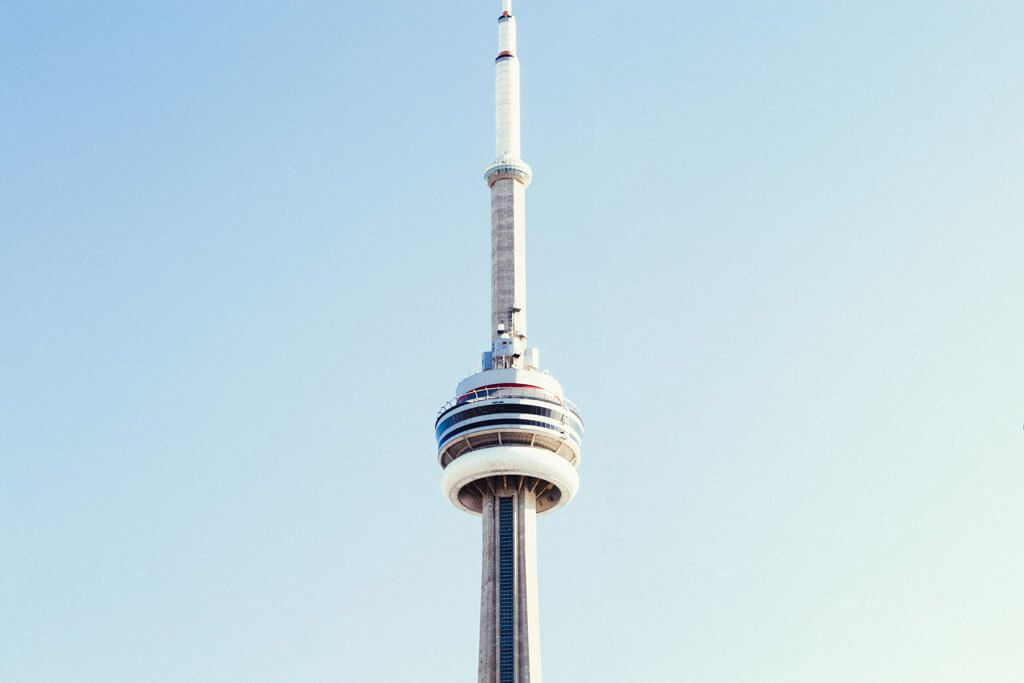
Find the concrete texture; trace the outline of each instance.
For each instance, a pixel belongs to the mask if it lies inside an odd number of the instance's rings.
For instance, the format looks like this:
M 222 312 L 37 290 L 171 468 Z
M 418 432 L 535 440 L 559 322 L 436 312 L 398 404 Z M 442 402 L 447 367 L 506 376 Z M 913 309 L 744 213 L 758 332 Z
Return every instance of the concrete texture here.
M 499 323 L 504 323 L 508 329 L 518 335 L 526 336 L 525 306 L 526 302 L 525 227 L 525 186 L 512 178 L 500 178 L 491 185 L 491 328 L 488 336 L 494 338 Z
M 514 549 L 513 554 L 514 665 L 512 673 L 514 683 L 541 683 L 539 627 L 539 604 L 537 592 L 536 533 L 536 501 L 534 492 L 518 478 L 502 478 L 491 481 L 491 490 L 484 496 L 482 517 L 483 535 L 480 640 L 478 683 L 501 683 L 500 652 L 501 627 L 500 622 L 500 551 L 498 501 L 502 496 L 513 498 Z

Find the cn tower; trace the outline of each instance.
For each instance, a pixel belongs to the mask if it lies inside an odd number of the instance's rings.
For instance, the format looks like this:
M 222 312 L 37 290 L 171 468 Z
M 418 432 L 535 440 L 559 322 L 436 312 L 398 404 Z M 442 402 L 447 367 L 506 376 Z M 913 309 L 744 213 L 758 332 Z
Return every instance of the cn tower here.
M 495 97 L 496 157 L 483 174 L 491 193 L 491 282 L 490 349 L 482 354 L 482 370 L 458 383 L 454 398 L 440 409 L 435 424 L 443 493 L 458 508 L 482 517 L 482 575 L 478 683 L 537 683 L 541 682 L 536 547 L 536 516 L 560 508 L 573 498 L 579 487 L 578 473 L 583 426 L 579 410 L 565 398 L 561 384 L 540 367 L 538 349 L 527 347 L 525 290 L 525 192 L 533 173 L 521 157 L 520 122 L 520 76 L 516 45 L 516 20 L 511 11 L 511 0 L 503 0 L 498 23 L 498 52 L 495 62 Z

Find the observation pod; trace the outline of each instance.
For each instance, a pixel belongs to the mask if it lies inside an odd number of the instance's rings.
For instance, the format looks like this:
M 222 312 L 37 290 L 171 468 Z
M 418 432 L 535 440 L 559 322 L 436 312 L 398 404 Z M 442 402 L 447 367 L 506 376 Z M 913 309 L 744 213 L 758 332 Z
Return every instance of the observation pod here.
M 441 408 L 435 423 L 439 463 L 443 469 L 442 491 L 454 505 L 468 512 L 481 514 L 486 494 L 507 488 L 531 492 L 536 498 L 536 513 L 542 513 L 562 507 L 574 497 L 579 487 L 578 467 L 582 442 L 583 422 L 579 410 L 565 397 L 560 384 L 551 376 L 533 369 L 506 368 L 485 370 L 462 381 L 456 389 L 456 397 Z

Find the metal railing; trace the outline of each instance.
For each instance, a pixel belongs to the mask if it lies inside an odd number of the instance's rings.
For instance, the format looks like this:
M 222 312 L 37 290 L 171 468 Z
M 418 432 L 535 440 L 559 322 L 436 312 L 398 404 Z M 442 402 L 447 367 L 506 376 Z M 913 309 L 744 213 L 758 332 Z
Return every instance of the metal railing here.
M 561 406 L 572 412 L 582 423 L 582 417 L 576 405 L 567 399 L 560 397 L 556 394 L 540 389 L 533 389 L 518 387 L 500 387 L 496 388 L 483 388 L 472 391 L 460 397 L 451 400 L 444 404 L 438 412 L 438 417 L 454 407 L 485 400 L 511 398 L 522 398 L 539 400 Z

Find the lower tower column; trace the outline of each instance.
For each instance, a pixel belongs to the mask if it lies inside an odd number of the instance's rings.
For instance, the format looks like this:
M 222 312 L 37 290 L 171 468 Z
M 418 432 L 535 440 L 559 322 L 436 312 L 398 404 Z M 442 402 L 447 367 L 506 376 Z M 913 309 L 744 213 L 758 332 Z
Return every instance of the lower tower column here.
M 540 664 L 536 552 L 536 493 L 517 476 L 506 479 L 490 480 L 483 496 L 483 545 L 479 670 L 478 683 L 541 683 Z

